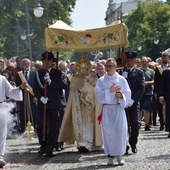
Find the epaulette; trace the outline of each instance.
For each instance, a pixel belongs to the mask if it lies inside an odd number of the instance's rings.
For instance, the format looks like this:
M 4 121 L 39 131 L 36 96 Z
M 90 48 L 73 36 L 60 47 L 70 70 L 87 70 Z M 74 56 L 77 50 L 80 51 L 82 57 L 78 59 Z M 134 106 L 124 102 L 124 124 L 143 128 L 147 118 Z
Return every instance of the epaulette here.
M 162 76 L 163 71 L 161 65 L 157 66 L 159 72 Z
M 71 82 L 72 76 L 69 74 L 66 75 L 69 81 Z

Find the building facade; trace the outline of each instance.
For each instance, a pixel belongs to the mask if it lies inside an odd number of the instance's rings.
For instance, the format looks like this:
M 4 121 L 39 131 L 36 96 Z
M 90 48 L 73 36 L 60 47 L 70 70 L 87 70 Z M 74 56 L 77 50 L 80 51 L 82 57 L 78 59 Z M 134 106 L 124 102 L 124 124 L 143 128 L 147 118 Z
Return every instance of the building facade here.
M 121 0 L 121 3 L 120 0 L 109 0 L 108 7 L 106 11 L 106 15 L 105 19 L 106 25 L 108 25 L 112 24 L 112 23 L 117 21 L 119 17 L 125 18 L 128 14 L 129 13 L 133 10 L 137 8 L 138 0 Z M 153 0 L 144 0 L 144 2 L 150 2 Z M 165 2 L 165 0 L 158 0 L 158 2 Z

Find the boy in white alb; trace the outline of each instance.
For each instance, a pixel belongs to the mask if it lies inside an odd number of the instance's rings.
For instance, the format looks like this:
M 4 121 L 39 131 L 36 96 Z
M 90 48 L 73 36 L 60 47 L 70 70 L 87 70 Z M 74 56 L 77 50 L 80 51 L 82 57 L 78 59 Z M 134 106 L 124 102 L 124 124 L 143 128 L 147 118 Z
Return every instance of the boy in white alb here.
M 112 58 L 108 58 L 110 59 L 107 59 L 105 67 L 106 67 L 106 74 L 100 78 L 99 78 L 95 87 L 95 93 L 98 101 L 102 106 L 102 115 L 101 124 L 102 134 L 104 146 L 104 151 L 105 153 L 108 157 L 108 165 L 112 165 L 113 163 L 113 157 L 117 157 L 118 164 L 122 165 L 125 163 L 122 157 L 126 151 L 127 130 L 127 125 L 126 114 L 124 109 L 127 105 L 131 97 L 131 91 L 125 78 L 120 75 L 116 72 L 117 65 L 116 61 Z

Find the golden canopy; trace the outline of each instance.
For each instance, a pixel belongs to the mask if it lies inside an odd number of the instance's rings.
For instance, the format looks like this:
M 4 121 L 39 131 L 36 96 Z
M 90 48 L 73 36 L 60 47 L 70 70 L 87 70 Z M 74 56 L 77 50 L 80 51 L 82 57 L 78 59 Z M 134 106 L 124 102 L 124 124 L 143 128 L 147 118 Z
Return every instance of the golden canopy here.
M 123 23 L 115 23 L 111 25 L 99 28 L 84 30 L 76 30 L 71 27 L 59 19 L 55 24 L 49 26 L 49 27 L 45 28 L 45 47 L 47 51 L 62 51 L 83 52 L 90 51 L 103 50 L 107 50 L 115 48 L 127 47 L 128 43 L 127 32 L 127 28 L 125 24 Z

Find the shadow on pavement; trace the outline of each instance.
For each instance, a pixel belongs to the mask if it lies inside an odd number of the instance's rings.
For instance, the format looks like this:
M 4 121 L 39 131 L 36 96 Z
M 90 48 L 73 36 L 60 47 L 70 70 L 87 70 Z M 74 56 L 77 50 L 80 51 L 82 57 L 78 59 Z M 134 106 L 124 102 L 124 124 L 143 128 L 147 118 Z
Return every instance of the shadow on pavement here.
M 162 160 L 160 159 L 168 160 L 168 162 L 170 158 L 170 154 L 168 155 L 160 155 L 156 156 L 148 157 L 148 159 L 153 160 Z

